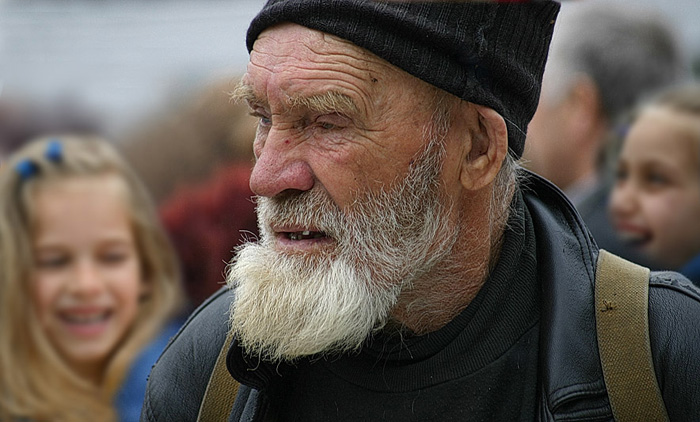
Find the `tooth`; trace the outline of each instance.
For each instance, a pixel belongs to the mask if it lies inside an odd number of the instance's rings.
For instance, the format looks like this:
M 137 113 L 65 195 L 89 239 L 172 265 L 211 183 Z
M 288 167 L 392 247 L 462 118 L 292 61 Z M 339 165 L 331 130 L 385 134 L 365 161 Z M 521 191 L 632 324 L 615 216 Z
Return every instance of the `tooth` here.
M 104 319 L 104 314 L 97 314 L 95 315 L 68 315 L 66 318 L 73 323 L 86 324 L 98 322 Z
M 302 236 L 309 236 L 311 232 L 309 231 L 303 231 L 302 234 Z

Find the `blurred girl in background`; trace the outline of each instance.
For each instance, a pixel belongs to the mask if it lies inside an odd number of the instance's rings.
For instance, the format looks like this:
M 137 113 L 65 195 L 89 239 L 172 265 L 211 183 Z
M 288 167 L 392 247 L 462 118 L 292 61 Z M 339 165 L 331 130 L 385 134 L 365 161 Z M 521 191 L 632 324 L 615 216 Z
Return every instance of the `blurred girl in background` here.
M 658 263 L 660 268 L 678 270 L 700 287 L 700 84 L 694 83 L 667 90 L 643 105 L 634 114 L 631 126 L 627 132 L 617 163 L 616 182 L 611 195 L 610 208 L 615 228 L 621 238 Z
M 159 348 L 165 342 L 157 337 L 179 311 L 182 297 L 177 260 L 161 227 L 147 191 L 109 142 L 97 138 L 65 136 L 35 140 L 16 152 L 0 169 L 0 420 L 59 421 L 97 421 L 130 420 L 129 413 L 138 413 L 142 403 L 129 405 L 120 398 L 122 389 L 137 390 L 145 388 L 147 372 L 133 374 L 137 384 L 125 385 L 130 372 L 139 359 L 151 360 L 145 367 L 149 370 L 160 350 L 148 350 L 155 338 Z

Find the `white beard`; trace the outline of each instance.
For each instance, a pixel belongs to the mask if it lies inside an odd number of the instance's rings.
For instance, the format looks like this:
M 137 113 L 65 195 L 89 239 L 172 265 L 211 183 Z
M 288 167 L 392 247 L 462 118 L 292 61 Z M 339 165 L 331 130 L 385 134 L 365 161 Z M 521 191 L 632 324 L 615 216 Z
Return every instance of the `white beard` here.
M 434 141 L 418 159 L 406 178 L 389 192 L 366 192 L 345 214 L 334 204 L 325 191 L 319 189 L 271 198 L 258 198 L 258 214 L 261 238 L 259 242 L 246 244 L 240 248 L 227 276 L 228 285 L 235 288 L 235 297 L 231 312 L 232 329 L 245 352 L 271 362 L 292 361 L 303 356 L 340 353 L 359 349 L 368 336 L 385 325 L 402 291 L 410 288 L 415 280 L 424 275 L 449 255 L 456 240 L 458 230 L 449 223 L 450 210 L 441 201 L 439 178 L 444 153 L 440 142 Z M 335 240 L 335 246 L 312 253 L 284 253 L 274 249 L 274 234 L 270 228 L 273 223 L 294 227 L 313 227 Z

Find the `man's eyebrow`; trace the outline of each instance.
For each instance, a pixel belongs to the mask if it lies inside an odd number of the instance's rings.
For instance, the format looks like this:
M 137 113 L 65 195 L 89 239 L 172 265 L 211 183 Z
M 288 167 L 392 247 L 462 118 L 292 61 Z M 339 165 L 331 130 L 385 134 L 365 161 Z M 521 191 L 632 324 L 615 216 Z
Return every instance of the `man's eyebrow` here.
M 356 114 L 359 110 L 353 99 L 348 95 L 335 91 L 327 91 L 327 92 L 315 95 L 307 96 L 302 95 L 290 97 L 289 102 L 290 107 L 294 108 L 299 107 L 303 107 L 312 111 L 325 114 L 330 114 L 334 113 L 343 114 Z
M 290 109 L 301 107 L 308 109 L 315 112 L 327 114 L 333 113 L 344 114 L 353 114 L 358 113 L 359 109 L 353 99 L 346 94 L 335 91 L 328 91 L 323 93 L 309 96 L 301 95 L 291 96 L 287 98 L 287 104 Z M 245 102 L 249 104 L 266 104 L 267 102 L 255 94 L 253 87 L 247 83 L 240 82 L 229 95 L 234 102 Z
M 248 104 L 259 104 L 264 103 L 255 93 L 252 86 L 241 81 L 237 85 L 234 90 L 230 92 L 230 98 L 233 102 L 238 103 L 244 102 Z

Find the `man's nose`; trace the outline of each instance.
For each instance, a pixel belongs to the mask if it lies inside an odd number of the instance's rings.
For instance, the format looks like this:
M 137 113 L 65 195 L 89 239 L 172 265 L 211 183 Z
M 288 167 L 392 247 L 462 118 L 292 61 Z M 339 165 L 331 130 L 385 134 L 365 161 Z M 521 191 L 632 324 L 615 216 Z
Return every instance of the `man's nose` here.
M 280 136 L 278 131 L 271 130 L 263 145 L 257 151 L 257 159 L 250 178 L 250 188 L 257 195 L 267 197 L 273 197 L 287 190 L 307 191 L 314 186 L 314 175 L 308 163 L 300 156 L 299 147 L 294 145 L 294 141 Z

